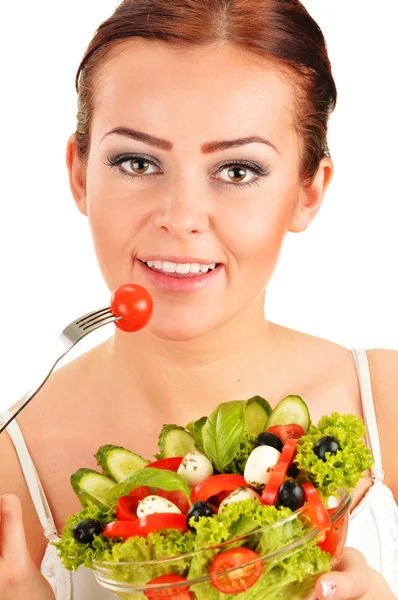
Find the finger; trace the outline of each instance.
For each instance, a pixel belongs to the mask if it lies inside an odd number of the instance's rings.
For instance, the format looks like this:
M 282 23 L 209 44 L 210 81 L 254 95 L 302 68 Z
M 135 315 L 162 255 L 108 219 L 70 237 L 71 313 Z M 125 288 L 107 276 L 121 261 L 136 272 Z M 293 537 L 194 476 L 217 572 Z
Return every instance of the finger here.
M 315 587 L 315 591 L 318 599 L 329 598 L 336 600 L 357 600 L 363 597 L 367 593 L 370 584 L 369 567 L 363 554 L 351 548 L 346 548 L 341 561 L 338 567 L 338 571 L 334 571 L 324 575 L 318 579 Z
M 1 497 L 0 512 L 0 554 L 3 560 L 15 566 L 25 564 L 28 554 L 26 540 L 22 517 L 22 509 L 20 501 L 15 495 L 6 494 Z

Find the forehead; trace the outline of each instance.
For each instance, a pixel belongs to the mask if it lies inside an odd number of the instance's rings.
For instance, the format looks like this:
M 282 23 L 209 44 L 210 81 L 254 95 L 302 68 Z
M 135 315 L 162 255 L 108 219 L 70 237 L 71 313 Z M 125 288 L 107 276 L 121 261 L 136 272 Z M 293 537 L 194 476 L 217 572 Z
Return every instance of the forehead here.
M 213 137 L 232 137 L 266 133 L 275 144 L 282 146 L 292 139 L 294 118 L 293 89 L 291 82 L 274 63 L 229 45 L 182 48 L 171 47 L 162 42 L 138 40 L 125 41 L 114 48 L 99 70 L 96 79 L 92 133 L 102 135 L 105 129 L 117 126 L 139 126 L 147 132 L 173 140 L 180 135 L 205 141 Z

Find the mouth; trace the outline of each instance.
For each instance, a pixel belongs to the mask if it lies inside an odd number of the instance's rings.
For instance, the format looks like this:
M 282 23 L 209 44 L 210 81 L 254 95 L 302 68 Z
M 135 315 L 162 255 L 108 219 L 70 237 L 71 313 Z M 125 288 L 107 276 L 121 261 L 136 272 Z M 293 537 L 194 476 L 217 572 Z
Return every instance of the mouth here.
M 189 262 L 175 262 L 157 259 L 155 260 L 144 260 L 138 259 L 140 262 L 152 271 L 159 273 L 172 278 L 180 279 L 185 278 L 202 277 L 218 269 L 222 266 L 222 263 Z
M 152 256 L 145 259 L 136 259 L 141 269 L 143 274 L 147 279 L 149 283 L 162 291 L 176 295 L 197 292 L 211 286 L 213 290 L 218 280 L 219 286 L 223 280 L 224 267 L 223 263 L 199 261 L 191 258 L 185 257 L 178 260 L 174 257 L 168 257 L 170 260 Z M 170 259 L 174 258 L 174 262 Z

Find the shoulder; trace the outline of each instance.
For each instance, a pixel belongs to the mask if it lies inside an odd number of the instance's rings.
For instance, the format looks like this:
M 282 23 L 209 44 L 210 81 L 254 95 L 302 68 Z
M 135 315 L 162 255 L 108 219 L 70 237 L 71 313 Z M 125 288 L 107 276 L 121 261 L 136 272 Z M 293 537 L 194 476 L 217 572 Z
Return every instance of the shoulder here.
M 390 451 L 396 446 L 398 423 L 398 351 L 394 350 L 380 349 L 368 349 L 367 354 L 369 363 L 376 416 L 378 425 L 384 470 L 386 474 L 385 482 L 392 490 L 398 503 L 398 465 L 395 456 L 396 453 Z

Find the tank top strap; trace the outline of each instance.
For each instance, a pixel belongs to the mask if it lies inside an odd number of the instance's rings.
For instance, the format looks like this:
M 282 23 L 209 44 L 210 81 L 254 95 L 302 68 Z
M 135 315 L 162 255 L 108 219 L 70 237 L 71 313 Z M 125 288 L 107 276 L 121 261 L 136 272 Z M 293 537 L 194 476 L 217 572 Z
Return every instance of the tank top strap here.
M 382 467 L 382 462 L 379 437 L 374 405 L 369 365 L 367 355 L 364 349 L 352 349 L 353 354 L 358 376 L 361 394 L 364 418 L 367 428 L 367 443 L 372 452 L 374 461 L 374 465 L 371 471 L 373 483 L 377 482 L 382 483 L 384 479 L 384 471 Z
M 30 494 L 44 532 L 45 536 L 49 542 L 59 540 L 59 538 L 51 511 L 41 483 L 31 457 L 28 450 L 20 428 L 15 418 L 6 429 L 15 447 Z M 0 411 L 0 423 L 5 421 L 10 415 L 9 411 L 3 411 Z

